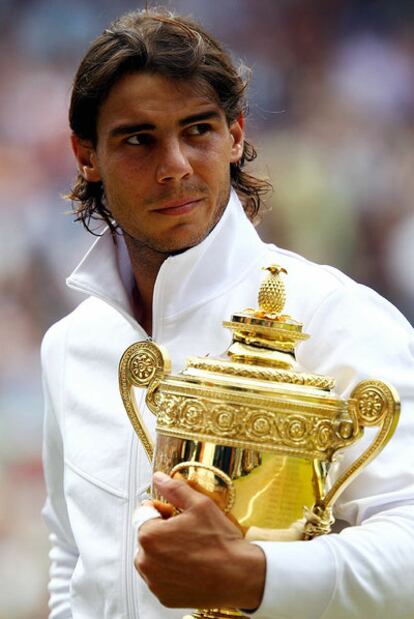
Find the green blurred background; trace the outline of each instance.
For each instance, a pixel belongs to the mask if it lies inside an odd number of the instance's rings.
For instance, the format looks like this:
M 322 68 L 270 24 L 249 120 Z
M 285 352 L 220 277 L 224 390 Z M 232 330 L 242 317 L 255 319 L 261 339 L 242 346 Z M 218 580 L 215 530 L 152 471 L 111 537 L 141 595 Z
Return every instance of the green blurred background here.
M 332 264 L 386 296 L 414 323 L 414 204 L 414 2 L 394 0 L 178 0 L 156 3 L 196 17 L 253 70 L 247 133 L 259 149 L 258 170 L 273 181 L 274 191 L 260 229 L 263 237 L 319 262 Z M 117 14 L 143 6 L 144 2 L 89 0 L 0 0 L 0 342 L 3 353 L 0 357 L 0 619 L 39 619 L 47 616 L 47 533 L 39 515 L 44 496 L 40 455 L 41 448 L 42 402 L 38 348 L 47 327 L 73 308 L 80 298 L 65 288 L 64 280 L 92 240 L 68 212 L 71 207 L 61 199 L 73 179 L 75 169 L 68 143 L 67 110 L 73 73 L 89 43 Z

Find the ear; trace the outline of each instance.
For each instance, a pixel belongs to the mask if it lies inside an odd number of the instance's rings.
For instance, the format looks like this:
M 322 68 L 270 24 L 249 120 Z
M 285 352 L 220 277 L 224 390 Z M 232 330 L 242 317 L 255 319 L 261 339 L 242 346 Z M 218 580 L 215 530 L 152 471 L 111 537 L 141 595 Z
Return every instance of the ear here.
M 243 153 L 244 141 L 244 118 L 243 114 L 240 114 L 237 120 L 233 122 L 229 129 L 232 141 L 230 162 L 234 163 L 238 162 L 241 158 Z
M 92 182 L 97 182 L 101 181 L 101 178 L 97 162 L 96 151 L 91 141 L 81 139 L 72 133 L 71 142 L 73 152 L 77 161 L 79 174 L 87 181 Z

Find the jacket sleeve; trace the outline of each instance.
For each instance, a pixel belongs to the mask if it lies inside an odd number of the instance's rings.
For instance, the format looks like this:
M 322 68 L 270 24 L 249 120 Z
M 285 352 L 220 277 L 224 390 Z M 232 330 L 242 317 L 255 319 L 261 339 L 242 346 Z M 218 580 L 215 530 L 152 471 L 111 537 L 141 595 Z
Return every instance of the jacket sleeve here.
M 52 334 L 54 327 L 45 336 L 42 346 L 42 363 L 45 407 L 43 453 L 44 470 L 47 492 L 47 498 L 42 513 L 50 532 L 50 538 L 51 545 L 50 556 L 51 564 L 50 569 L 49 592 L 50 619 L 70 619 L 72 616 L 70 598 L 70 584 L 72 575 L 78 559 L 78 552 L 71 528 L 66 505 L 64 490 L 64 456 L 62 438 L 62 423 L 60 407 L 61 379 L 63 371 L 64 355 L 61 347 L 56 348 L 56 338 Z
M 394 436 L 379 456 L 361 472 L 338 500 L 334 508 L 334 515 L 349 525 L 339 533 L 299 542 L 256 542 L 265 552 L 267 563 L 266 583 L 261 607 L 252 615 L 256 619 L 390 619 L 412 619 L 414 615 L 414 599 L 412 587 L 414 580 L 414 333 L 410 325 L 392 306 L 369 289 L 354 284 L 331 293 L 304 328 L 312 336 L 309 344 L 303 345 L 298 356 L 301 363 L 308 370 L 337 377 L 337 392 L 346 397 L 359 380 L 376 378 L 390 382 L 399 392 L 402 404 L 400 421 Z M 377 429 L 366 429 L 363 439 L 344 451 L 341 469 L 347 469 L 370 443 Z

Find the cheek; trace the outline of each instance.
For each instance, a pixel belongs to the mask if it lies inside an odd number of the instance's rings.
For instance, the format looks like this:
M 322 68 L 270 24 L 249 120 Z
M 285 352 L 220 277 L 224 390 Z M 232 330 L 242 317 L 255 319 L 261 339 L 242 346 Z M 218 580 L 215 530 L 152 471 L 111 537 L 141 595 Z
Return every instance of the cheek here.
M 220 136 L 212 139 L 206 148 L 206 151 L 209 151 L 209 154 L 216 159 L 221 161 L 225 161 L 229 162 L 231 157 L 232 143 L 230 139 L 224 139 Z
M 107 184 L 123 186 L 125 184 L 131 184 L 140 182 L 148 176 L 151 166 L 151 157 L 144 157 L 132 149 L 129 150 L 115 149 L 113 152 L 105 152 L 102 157 L 100 163 L 100 169 L 102 177 Z
M 104 185 L 107 195 L 118 201 L 119 199 L 136 198 L 143 196 L 147 193 L 147 189 L 150 179 L 150 172 L 144 165 L 133 162 L 130 159 L 126 161 L 117 162 L 117 165 L 112 165 L 107 171 L 103 173 Z
M 222 178 L 227 176 L 230 170 L 231 154 L 231 148 L 223 145 L 224 144 L 219 142 L 216 144 L 208 144 L 210 145 L 198 149 L 193 155 L 193 168 L 197 167 L 198 170 L 202 170 L 209 176 L 214 175 Z

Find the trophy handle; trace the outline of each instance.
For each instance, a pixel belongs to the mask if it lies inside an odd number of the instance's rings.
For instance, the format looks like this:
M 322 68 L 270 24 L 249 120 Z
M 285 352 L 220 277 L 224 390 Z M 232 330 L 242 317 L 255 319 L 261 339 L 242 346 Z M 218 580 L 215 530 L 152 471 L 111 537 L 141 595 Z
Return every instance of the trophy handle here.
M 235 499 L 235 490 L 232 479 L 224 472 L 215 466 L 195 461 L 187 461 L 179 463 L 172 468 L 169 474 L 173 479 L 177 474 L 180 478 L 182 475 L 193 488 L 209 497 L 221 508 L 224 513 L 229 513 L 234 505 Z M 221 497 L 217 494 L 214 481 L 212 481 L 211 476 L 218 478 L 227 490 L 224 496 L 224 504 L 220 499 Z M 201 471 L 201 476 L 194 475 L 192 480 L 191 469 Z M 205 479 L 205 472 L 211 474 Z M 184 471 L 190 473 L 186 478 Z
M 119 366 L 119 388 L 123 403 L 132 425 L 146 452 L 148 459 L 152 462 L 154 447 L 150 434 L 145 425 L 137 404 L 133 387 L 149 387 L 148 391 L 151 395 L 151 401 L 154 402 L 153 395 L 158 386 L 160 381 L 170 369 L 170 361 L 166 350 L 150 341 L 141 341 L 128 347 L 121 358 Z M 156 408 L 154 404 L 150 408 L 156 415 Z
M 355 387 L 349 401 L 350 411 L 355 421 L 355 428 L 354 437 L 358 437 L 365 426 L 379 426 L 379 429 L 372 443 L 340 477 L 321 500 L 317 501 L 312 510 L 304 510 L 307 521 L 305 528 L 305 538 L 309 539 L 320 534 L 328 533 L 334 520 L 332 516 L 332 507 L 339 496 L 366 465 L 370 463 L 382 450 L 391 438 L 398 424 L 400 409 L 400 400 L 397 391 L 389 384 L 376 380 L 364 380 Z

